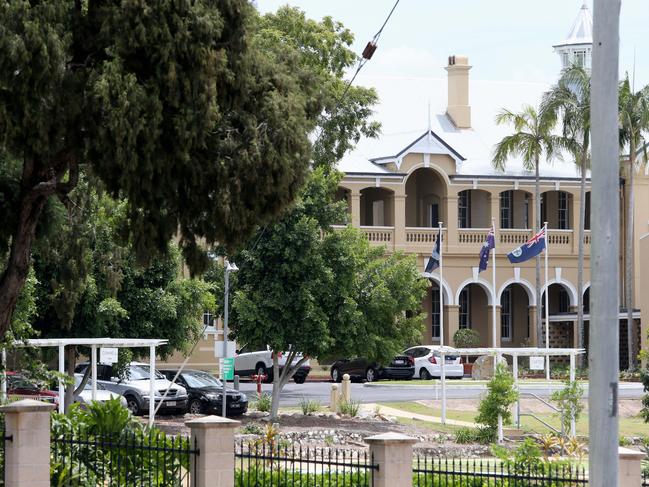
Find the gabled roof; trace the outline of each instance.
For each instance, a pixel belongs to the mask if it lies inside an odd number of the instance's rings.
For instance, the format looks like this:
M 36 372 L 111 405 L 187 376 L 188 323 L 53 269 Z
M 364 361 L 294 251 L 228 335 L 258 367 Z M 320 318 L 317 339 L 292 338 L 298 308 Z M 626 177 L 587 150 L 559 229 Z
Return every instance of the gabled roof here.
M 578 15 L 573 24 L 566 39 L 553 47 L 557 47 L 575 45 L 592 44 L 592 38 L 593 22 L 591 14 L 585 2 L 581 8 Z
M 396 161 L 398 168 L 402 158 L 409 153 L 413 152 L 435 154 L 444 154 L 449 155 L 458 162 L 467 160 L 432 130 L 433 129 L 429 129 L 422 134 L 394 155 L 380 156 L 370 160 L 377 164 L 383 164 Z

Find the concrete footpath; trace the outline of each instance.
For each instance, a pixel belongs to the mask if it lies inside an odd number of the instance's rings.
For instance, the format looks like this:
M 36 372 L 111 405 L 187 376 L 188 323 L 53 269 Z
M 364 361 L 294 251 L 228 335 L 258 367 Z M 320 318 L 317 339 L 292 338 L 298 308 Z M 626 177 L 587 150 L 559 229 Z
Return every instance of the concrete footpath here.
M 433 416 L 410 412 L 383 405 L 378 405 L 379 410 L 381 415 L 412 419 L 437 424 L 441 424 L 441 417 Z M 447 418 L 446 424 L 455 426 L 472 427 L 477 427 L 476 423 L 451 419 Z M 361 404 L 361 410 L 366 413 L 371 413 L 376 412 L 377 404 L 371 403 L 369 404 Z

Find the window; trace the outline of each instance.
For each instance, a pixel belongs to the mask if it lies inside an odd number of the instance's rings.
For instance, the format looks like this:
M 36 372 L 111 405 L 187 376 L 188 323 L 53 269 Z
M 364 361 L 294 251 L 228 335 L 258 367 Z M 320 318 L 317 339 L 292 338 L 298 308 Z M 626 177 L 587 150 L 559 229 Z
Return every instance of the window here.
M 524 194 L 524 217 L 523 226 L 526 230 L 530 228 L 529 221 L 529 211 L 530 199 L 528 194 Z
M 566 290 L 565 290 L 562 286 L 559 291 L 559 312 L 562 313 L 566 313 L 569 311 L 570 301 L 569 296 Z
M 567 193 L 563 192 L 558 192 L 558 229 L 569 229 L 569 198 Z
M 437 203 L 433 203 L 428 206 L 429 215 L 429 225 L 432 229 L 439 226 L 439 205 Z
M 500 224 L 501 228 L 508 229 L 513 228 L 513 191 L 505 191 L 500 194 Z
M 468 287 L 462 290 L 459 297 L 459 328 L 462 329 L 467 328 L 471 328 L 470 297 L 470 291 Z
M 562 55 L 562 67 L 564 68 L 568 68 L 570 65 L 568 52 L 563 52 Z
M 541 224 L 546 221 L 547 221 L 546 202 L 546 198 L 547 194 L 543 192 L 540 196 L 541 222 Z
M 471 193 L 467 190 L 459 193 L 458 204 L 458 228 L 471 228 L 471 220 L 470 216 L 471 206 Z
M 574 64 L 580 67 L 584 68 L 588 67 L 586 65 L 586 51 L 582 50 L 580 50 L 574 52 Z
M 432 339 L 440 339 L 440 303 L 439 288 L 432 288 L 432 317 Z
M 372 225 L 377 226 L 385 226 L 384 215 L 384 200 L 377 200 L 372 202 Z
M 512 294 L 510 288 L 506 288 L 503 292 L 501 299 L 501 339 L 504 341 L 512 341 L 512 318 L 513 320 L 512 311 Z
M 590 220 L 591 198 L 591 194 L 592 193 L 588 192 L 585 195 L 585 214 L 584 229 L 586 230 L 590 230 Z
M 215 318 L 208 309 L 203 314 L 203 325 L 207 332 L 208 331 L 215 331 Z

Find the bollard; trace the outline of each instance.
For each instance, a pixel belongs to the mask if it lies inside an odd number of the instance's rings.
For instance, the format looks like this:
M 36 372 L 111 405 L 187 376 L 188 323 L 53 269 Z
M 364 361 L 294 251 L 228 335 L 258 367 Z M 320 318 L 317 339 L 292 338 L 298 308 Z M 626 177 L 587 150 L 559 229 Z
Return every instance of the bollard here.
M 350 402 L 351 400 L 351 380 L 349 374 L 344 374 L 343 377 L 342 382 L 341 397 L 342 401 L 346 402 Z
M 240 389 L 240 376 L 238 375 L 234 375 L 233 380 L 233 386 L 235 390 L 239 391 Z
M 338 411 L 338 399 L 339 401 L 338 385 L 336 384 L 332 384 L 331 386 L 330 401 L 330 409 L 333 413 Z

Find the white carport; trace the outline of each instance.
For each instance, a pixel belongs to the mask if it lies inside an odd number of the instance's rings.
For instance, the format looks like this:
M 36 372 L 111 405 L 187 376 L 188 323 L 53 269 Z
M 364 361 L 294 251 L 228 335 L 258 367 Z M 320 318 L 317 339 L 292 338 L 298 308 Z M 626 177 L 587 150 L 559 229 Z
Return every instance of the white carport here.
M 58 372 L 65 374 L 65 347 L 70 345 L 87 347 L 91 349 L 90 359 L 91 371 L 92 399 L 96 399 L 97 383 L 97 349 L 102 347 L 121 348 L 149 348 L 150 383 L 149 398 L 149 425 L 153 425 L 155 409 L 155 373 L 156 347 L 167 344 L 168 340 L 155 339 L 107 338 L 54 338 L 50 339 L 33 339 L 13 342 L 16 348 L 33 348 L 58 347 Z M 65 390 L 63 381 L 59 381 L 59 412 L 64 412 L 65 404 Z M 4 375 L 3 377 L 3 392 L 6 392 Z
M 569 356 L 570 360 L 570 371 L 569 376 L 571 381 L 575 381 L 575 356 L 585 353 L 585 350 L 580 348 L 547 348 L 527 347 L 519 348 L 497 347 L 465 348 L 456 348 L 444 346 L 437 348 L 442 356 L 441 371 L 442 402 L 441 411 L 441 420 L 444 425 L 446 422 L 446 392 L 445 359 L 445 355 L 491 355 L 495 357 L 494 364 L 497 364 L 499 359 L 504 355 L 508 355 L 512 357 L 512 371 L 516 387 L 518 387 L 518 357 L 525 356 L 543 356 L 547 362 L 548 375 L 550 370 L 549 361 L 550 356 Z M 498 434 L 499 440 L 502 441 L 503 434 L 502 425 L 502 421 L 499 421 Z M 571 423 L 571 435 L 575 437 L 576 431 L 574 417 Z

